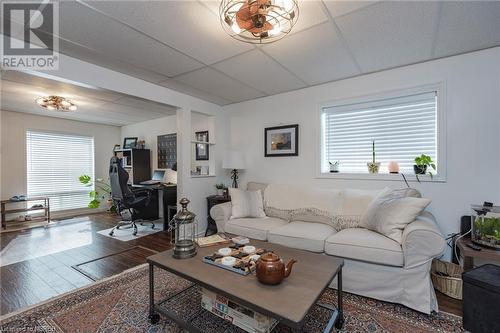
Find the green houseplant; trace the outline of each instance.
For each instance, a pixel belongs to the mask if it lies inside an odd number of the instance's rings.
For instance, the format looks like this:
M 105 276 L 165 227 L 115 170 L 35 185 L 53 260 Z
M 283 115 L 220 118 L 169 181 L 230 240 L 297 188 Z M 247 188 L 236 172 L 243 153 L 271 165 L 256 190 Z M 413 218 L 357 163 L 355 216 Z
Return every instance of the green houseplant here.
M 215 185 L 217 191 L 217 195 L 222 196 L 224 193 L 224 189 L 226 188 L 224 184 L 222 183 L 218 184 Z
M 375 147 L 375 140 L 372 140 L 372 162 L 367 163 L 368 170 L 370 174 L 378 174 L 380 166 L 380 162 L 376 162 Z
M 419 181 L 418 175 L 420 175 L 429 174 L 432 180 L 433 175 L 431 171 L 427 171 L 429 167 L 436 171 L 436 167 L 435 163 L 430 156 L 424 154 L 420 154 L 422 155 L 415 157 L 415 163 L 413 167 L 414 168 L 414 172 L 416 176 L 418 181 Z
M 89 192 L 89 196 L 91 200 L 88 205 L 89 208 L 95 209 L 100 207 L 101 201 L 106 200 L 109 205 L 109 212 L 113 213 L 117 213 L 117 208 L 114 204 L 110 197 L 111 191 L 111 186 L 101 178 L 97 178 L 93 183 L 91 177 L 87 175 L 83 175 L 79 177 L 79 182 L 88 187 L 94 186 L 95 189 Z

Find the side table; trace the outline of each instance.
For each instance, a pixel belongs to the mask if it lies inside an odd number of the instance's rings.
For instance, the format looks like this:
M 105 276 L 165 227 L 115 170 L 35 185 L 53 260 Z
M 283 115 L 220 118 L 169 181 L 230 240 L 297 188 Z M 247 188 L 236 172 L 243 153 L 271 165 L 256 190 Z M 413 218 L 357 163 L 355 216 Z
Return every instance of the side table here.
M 474 268 L 474 258 L 479 258 L 483 259 L 488 260 L 500 261 L 500 251 L 486 247 L 482 246 L 480 251 L 476 251 L 467 246 L 467 244 L 471 244 L 472 242 L 470 238 L 462 238 L 457 241 L 456 245 L 460 250 L 460 255 L 463 259 L 463 267 L 464 271 L 469 271 Z
M 215 221 L 211 218 L 210 213 L 210 209 L 214 206 L 223 203 L 231 201 L 231 199 L 229 196 L 211 195 L 206 198 L 207 200 L 207 220 L 208 222 L 206 231 L 205 236 L 207 236 L 212 235 L 217 233 L 217 227 Z

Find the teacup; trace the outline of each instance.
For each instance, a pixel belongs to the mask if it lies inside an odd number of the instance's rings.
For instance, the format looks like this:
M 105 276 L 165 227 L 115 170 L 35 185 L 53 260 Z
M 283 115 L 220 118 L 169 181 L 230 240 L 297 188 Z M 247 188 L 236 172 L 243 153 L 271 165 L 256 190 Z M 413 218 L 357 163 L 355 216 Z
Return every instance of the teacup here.
M 236 262 L 236 258 L 230 256 L 226 256 L 221 259 L 221 263 L 224 265 L 229 266 L 233 266 Z
M 243 252 L 247 254 L 251 254 L 255 252 L 256 250 L 255 246 L 247 245 L 242 248 Z
M 232 251 L 231 249 L 226 247 L 227 248 L 222 248 L 218 250 L 218 252 L 219 254 L 224 256 L 228 256 L 230 255 Z

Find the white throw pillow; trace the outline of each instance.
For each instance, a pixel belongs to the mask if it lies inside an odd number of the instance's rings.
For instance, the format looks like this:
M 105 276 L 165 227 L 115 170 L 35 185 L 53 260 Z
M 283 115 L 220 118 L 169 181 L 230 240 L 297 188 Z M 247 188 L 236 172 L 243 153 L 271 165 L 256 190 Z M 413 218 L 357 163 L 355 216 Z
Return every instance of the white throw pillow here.
M 423 198 L 409 197 L 407 191 L 397 190 L 392 190 L 387 188 L 374 198 L 368 207 L 360 222 L 360 226 L 380 233 L 396 241 L 401 244 L 403 230 L 406 225 L 410 223 L 430 204 L 431 200 Z
M 231 197 L 232 209 L 232 214 L 231 218 L 257 217 L 259 218 L 266 217 L 263 207 L 263 202 L 262 195 L 260 190 L 254 191 L 247 191 L 234 188 L 229 188 L 229 193 Z

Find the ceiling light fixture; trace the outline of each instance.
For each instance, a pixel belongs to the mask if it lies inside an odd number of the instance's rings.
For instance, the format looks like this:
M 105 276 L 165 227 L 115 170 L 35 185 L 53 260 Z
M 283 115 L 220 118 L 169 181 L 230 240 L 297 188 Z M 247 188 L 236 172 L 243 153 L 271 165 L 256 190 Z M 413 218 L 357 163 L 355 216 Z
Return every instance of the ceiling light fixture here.
M 297 21 L 299 12 L 297 0 L 222 0 L 219 10 L 220 19 L 224 30 L 232 37 L 238 40 L 249 43 L 258 44 L 270 43 L 279 40 L 289 33 Z
M 77 106 L 69 100 L 63 97 L 53 95 L 46 97 L 41 97 L 36 99 L 36 103 L 40 106 L 44 108 L 49 110 L 66 112 L 73 111 L 77 110 Z

